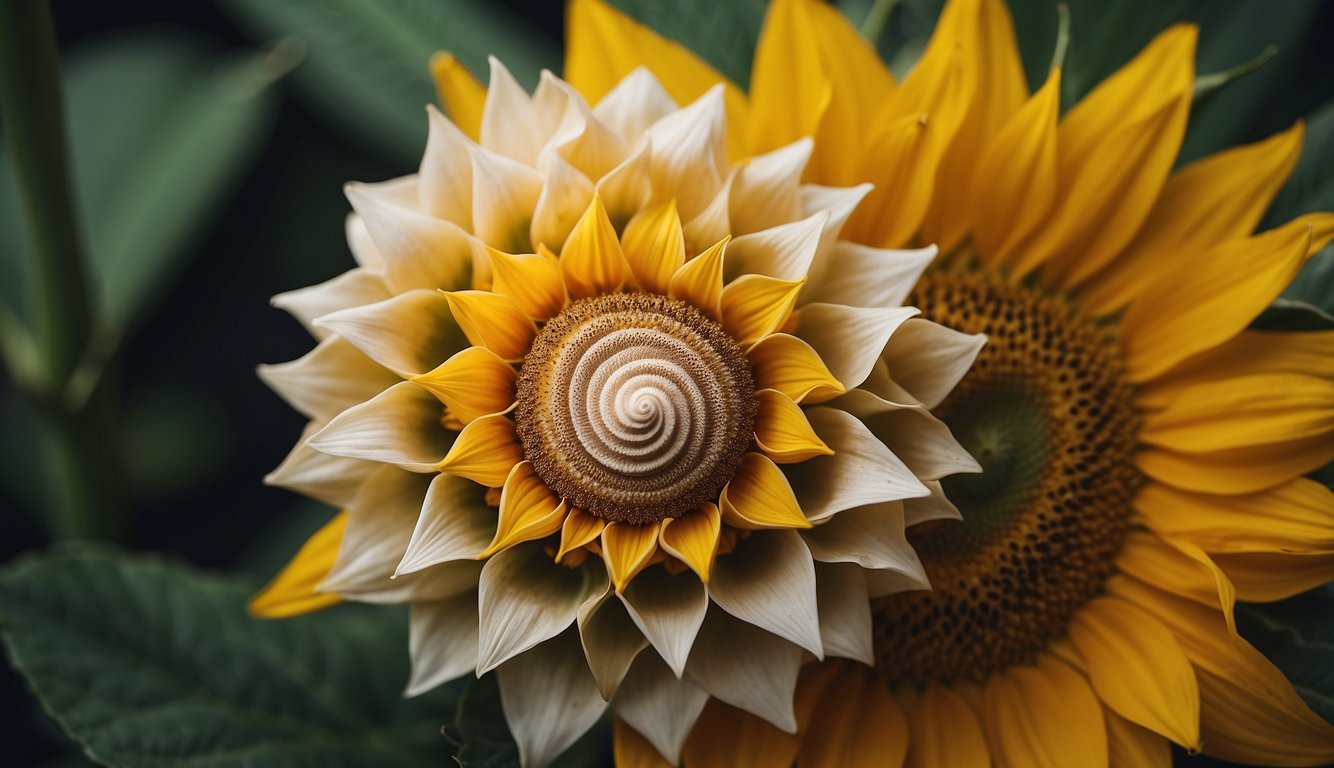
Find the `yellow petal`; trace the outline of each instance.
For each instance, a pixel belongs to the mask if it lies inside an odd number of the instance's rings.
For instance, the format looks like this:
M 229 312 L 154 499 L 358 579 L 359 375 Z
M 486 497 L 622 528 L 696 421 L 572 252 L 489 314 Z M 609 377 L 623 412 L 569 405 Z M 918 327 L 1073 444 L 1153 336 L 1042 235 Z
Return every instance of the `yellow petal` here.
M 1138 468 L 1157 481 L 1179 488 L 1215 493 L 1248 493 L 1276 486 L 1334 461 L 1334 442 L 1322 435 L 1302 440 L 1221 450 L 1188 453 L 1150 447 L 1137 452 L 1135 459 Z
M 602 556 L 610 577 L 618 593 L 622 592 L 632 579 L 647 565 L 657 549 L 660 525 L 638 525 L 627 523 L 613 522 L 607 524 L 601 535 Z
M 1148 410 L 1161 409 L 1176 400 L 1188 386 L 1235 377 L 1262 374 L 1304 374 L 1334 380 L 1334 331 L 1284 332 L 1245 331 L 1219 346 L 1191 358 L 1139 389 L 1136 397 L 1137 405 Z
M 744 456 L 741 465 L 721 494 L 719 507 L 723 517 L 730 526 L 743 529 L 796 528 L 808 528 L 812 525 L 805 517 L 787 479 L 777 465 L 762 454 L 751 452 Z
M 1191 355 L 1213 348 L 1238 334 L 1284 289 L 1300 269 L 1307 256 L 1323 247 L 1334 235 L 1334 214 L 1311 214 L 1249 239 L 1228 241 L 1199 255 L 1189 270 L 1164 273 L 1127 308 L 1122 324 L 1122 349 L 1130 377 L 1136 382 L 1151 379 Z
M 899 704 L 886 688 L 884 681 L 863 668 L 843 666 L 843 673 L 826 687 L 815 708 L 816 716 L 803 735 L 798 761 L 801 768 L 897 768 L 903 765 L 910 738 L 909 724 Z
M 529 462 L 523 461 L 516 465 L 506 479 L 501 493 L 497 529 L 492 542 L 476 559 L 482 560 L 517 543 L 543 538 L 561 530 L 567 511 L 565 503 L 556 498 L 536 474 Z
M 805 281 L 785 281 L 761 275 L 749 274 L 735 280 L 722 289 L 720 304 L 723 326 L 737 342 L 744 346 L 763 338 L 782 326 L 789 318 Z
M 664 551 L 683 562 L 695 572 L 703 583 L 708 583 L 721 529 L 721 519 L 718 507 L 711 503 L 706 503 L 697 510 L 685 514 L 678 518 L 663 520 L 659 542 Z
M 536 335 L 536 327 L 532 321 L 514 301 L 504 296 L 487 291 L 468 290 L 464 291 L 443 292 L 454 318 L 471 344 L 487 348 L 504 360 L 519 361 L 527 354 Z
M 1136 496 L 1134 506 L 1140 518 L 1156 532 L 1169 536 L 1184 537 L 1210 552 L 1284 552 L 1305 553 L 1334 551 L 1334 531 L 1329 510 L 1334 510 L 1334 492 L 1318 482 L 1305 478 L 1298 478 L 1262 492 L 1239 495 L 1204 494 L 1176 489 L 1157 483 L 1147 483 Z
M 831 455 L 835 452 L 825 444 L 814 431 L 801 408 L 791 398 L 773 389 L 763 389 L 756 392 L 757 411 L 755 421 L 755 434 L 757 443 L 763 452 L 777 463 L 796 463 L 821 455 Z
M 1266 552 L 1218 553 L 1213 558 L 1222 571 L 1235 582 L 1238 599 L 1255 602 L 1269 602 L 1282 600 L 1334 581 L 1334 555 L 1328 552 L 1312 553 Z
M 686 741 L 683 752 L 683 763 L 691 768 L 773 768 L 777 766 L 790 766 L 797 757 L 799 741 L 796 735 L 785 733 L 759 717 L 710 698 Z
M 685 247 L 681 224 L 674 199 L 642 210 L 627 224 L 621 243 L 626 260 L 636 281 L 643 290 L 655 293 L 666 294 L 673 275 L 685 261 Z
M 687 302 L 698 308 L 714 319 L 721 319 L 720 301 L 723 289 L 723 263 L 726 247 L 730 240 L 730 235 L 697 256 L 681 265 L 670 278 L 669 296 Z
M 1057 185 L 1057 124 L 1060 102 L 1060 70 L 1054 70 L 1043 87 L 1006 122 L 989 144 L 976 166 L 976 176 L 972 186 L 973 236 L 979 254 L 986 263 L 993 266 L 1004 263 L 1017 247 L 1046 221 L 1056 197 Z M 940 205 L 947 206 L 950 202 L 944 199 Z
M 1102 597 L 1087 603 L 1072 619 L 1069 628 L 1070 637 L 1085 661 L 1087 673 L 1095 691 L 1108 706 L 1127 719 L 1167 737 L 1191 750 L 1200 749 L 1199 715 L 1200 694 L 1192 666 L 1171 631 L 1132 603 L 1113 597 Z
M 1104 766 L 1108 764 L 1107 734 L 1100 703 L 1085 679 L 1066 664 L 1048 655 L 1042 655 L 1037 666 L 1014 666 L 993 674 L 988 681 L 983 698 L 982 721 L 989 747 L 998 765 L 1038 768 L 1065 768 L 1069 766 Z
M 802 339 L 783 333 L 769 335 L 761 340 L 747 352 L 758 387 L 777 390 L 798 403 L 814 404 L 827 401 L 846 392 L 845 386 L 834 377 L 816 351 Z
M 487 91 L 457 58 L 447 52 L 438 52 L 431 58 L 430 66 L 439 96 L 451 121 L 473 140 L 478 140 Z
M 559 313 L 566 301 L 565 287 L 559 267 L 542 256 L 534 254 L 513 255 L 488 247 L 493 275 L 493 292 L 511 298 L 532 320 L 545 321 Z
M 616 292 L 624 285 L 626 274 L 625 258 L 616 234 L 599 197 L 595 197 L 567 239 L 561 251 L 560 265 L 568 291 L 574 299 Z
M 1224 151 L 1186 166 L 1169 177 L 1146 222 L 1123 256 L 1113 261 L 1081 294 L 1081 303 L 1091 314 L 1102 315 L 1119 311 L 1159 277 L 1166 265 L 1195 270 L 1199 252 L 1224 242 L 1250 235 L 1279 189 L 1294 169 L 1301 150 L 1304 130 L 1300 122 L 1291 129 L 1260 142 Z
M 336 594 L 315 592 L 317 587 L 327 576 L 337 557 L 348 520 L 348 513 L 342 510 L 328 523 L 323 526 L 306 541 L 296 554 L 270 582 L 249 601 L 248 610 L 254 616 L 273 619 L 290 617 L 316 611 L 340 603 L 343 599 Z
M 555 561 L 560 562 L 566 554 L 585 545 L 599 537 L 607 524 L 604 520 L 585 511 L 577 508 L 571 508 L 562 526 L 560 543 Z
M 831 97 L 830 81 L 822 66 L 820 52 L 812 35 L 809 5 L 805 0 L 775 0 L 770 3 L 755 54 L 750 87 L 751 117 L 748 150 L 753 154 L 761 154 L 787 145 L 803 137 L 813 135 Z
M 1144 442 L 1175 451 L 1198 452 L 1294 441 L 1334 434 L 1334 380 L 1298 374 L 1259 374 L 1187 386 L 1180 396 L 1164 409 L 1147 415 L 1140 435 Z
M 912 768 L 987 768 L 990 764 L 990 755 L 979 721 L 972 707 L 954 689 L 932 681 L 919 695 L 910 708 L 909 714 L 911 731 L 907 764 Z
M 515 401 L 516 374 L 514 368 L 485 347 L 470 347 L 457 353 L 430 372 L 412 377 L 413 381 L 431 392 L 448 407 L 450 414 L 465 424 L 483 416 L 507 411 Z
M 506 414 L 494 414 L 474 419 L 463 428 L 446 455 L 436 467 L 440 472 L 469 479 L 488 487 L 501 487 L 513 468 L 524 456 L 515 429 L 514 423 Z
M 1170 743 L 1167 739 L 1145 728 L 1125 719 L 1109 708 L 1104 708 L 1104 715 L 1108 728 L 1110 764 L 1116 766 L 1133 766 L 1147 768 L 1172 768 L 1172 757 Z
M 619 718 L 614 718 L 613 747 L 614 765 L 618 768 L 671 768 L 672 764 L 664 759 L 648 741 L 632 727 Z

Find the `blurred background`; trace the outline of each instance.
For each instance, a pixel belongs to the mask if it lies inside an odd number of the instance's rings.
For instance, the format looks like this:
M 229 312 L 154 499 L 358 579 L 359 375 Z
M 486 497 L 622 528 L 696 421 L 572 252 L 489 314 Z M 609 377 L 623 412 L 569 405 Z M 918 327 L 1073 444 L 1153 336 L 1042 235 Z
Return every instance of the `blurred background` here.
M 424 104 L 436 101 L 426 62 L 434 50 L 451 49 L 485 82 L 485 54 L 495 51 L 529 87 L 543 65 L 560 72 L 563 11 L 560 2 L 456 0 L 265 0 L 108 2 L 57 0 L 52 8 L 64 74 L 67 133 L 103 364 L 89 375 L 88 396 L 100 413 L 101 449 L 83 467 L 108 494 L 99 534 L 131 550 L 167 553 L 202 567 L 240 573 L 257 583 L 270 576 L 330 514 L 330 509 L 261 483 L 299 436 L 304 420 L 257 380 L 255 365 L 294 359 L 313 345 L 295 321 L 268 305 L 272 294 L 324 281 L 354 266 L 343 237 L 344 181 L 385 179 L 414 171 L 426 138 Z M 1072 103 L 1170 22 L 1185 19 L 1202 23 L 1199 72 L 1215 73 L 1265 61 L 1256 71 L 1199 98 L 1182 161 L 1237 143 L 1263 138 L 1305 116 L 1312 124 L 1303 166 L 1329 170 L 1334 152 L 1334 3 L 1299 0 L 1211 2 L 1073 2 L 1065 102 Z M 0 374 L 0 562 L 47 546 L 69 531 L 51 523 L 52 491 L 36 415 L 8 372 Z M 744 84 L 763 13 L 762 1 L 690 2 L 617 2 L 669 36 L 685 40 L 724 73 Z M 81 759 L 5 665 L 0 676 L 0 737 L 6 765 L 79 765 Z M 25 236 L 8 155 L 0 142 L 0 293 L 22 325 L 32 317 L 23 257 Z M 934 24 L 940 1 L 904 0 L 891 16 L 880 47 L 897 72 L 909 70 Z M 1057 16 L 1050 0 L 1011 2 L 1031 82 L 1039 84 L 1052 56 Z M 1305 281 L 1295 297 L 1330 308 L 1334 276 L 1329 251 L 1317 259 L 1324 278 Z M 1311 172 L 1283 194 L 1309 200 L 1312 186 L 1334 194 L 1334 173 Z M 840 2 L 854 22 L 867 14 L 871 0 Z

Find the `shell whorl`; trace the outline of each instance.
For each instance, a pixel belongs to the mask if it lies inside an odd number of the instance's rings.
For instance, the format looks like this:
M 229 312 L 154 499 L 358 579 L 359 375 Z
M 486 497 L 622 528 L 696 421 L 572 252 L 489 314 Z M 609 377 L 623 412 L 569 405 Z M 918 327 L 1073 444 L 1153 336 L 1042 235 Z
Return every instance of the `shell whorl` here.
M 543 327 L 520 371 L 515 421 L 525 455 L 543 481 L 570 504 L 610 521 L 645 524 L 680 515 L 716 497 L 751 444 L 755 408 L 753 382 L 744 353 L 719 325 L 686 303 L 653 294 L 616 294 L 577 301 Z

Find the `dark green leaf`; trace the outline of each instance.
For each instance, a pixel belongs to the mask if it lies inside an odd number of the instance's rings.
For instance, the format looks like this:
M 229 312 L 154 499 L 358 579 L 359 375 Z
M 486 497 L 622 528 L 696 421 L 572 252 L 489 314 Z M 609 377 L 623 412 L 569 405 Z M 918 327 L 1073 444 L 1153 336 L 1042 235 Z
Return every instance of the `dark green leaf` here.
M 1252 329 L 1268 331 L 1288 331 L 1292 332 L 1334 330 L 1334 316 L 1311 304 L 1283 299 L 1278 299 L 1261 313 L 1251 324 Z
M 612 0 L 614 5 L 664 36 L 686 46 L 743 89 L 748 86 L 752 61 L 767 5 L 766 0 L 732 0 L 726 3 L 715 0 L 684 0 L 668 3 L 651 0 Z
M 159 560 L 91 550 L 70 550 L 26 559 L 0 575 L 0 626 L 10 658 L 51 715 L 93 758 L 108 765 L 151 768 L 186 765 L 211 767 L 441 765 L 450 750 L 438 727 L 448 715 L 457 686 L 447 686 L 424 697 L 405 701 L 400 694 L 407 676 L 405 615 L 397 610 L 348 605 L 303 618 L 275 621 L 251 619 L 243 606 L 253 587 Z
M 1281 670 L 1312 709 L 1326 719 L 1334 722 L 1334 586 L 1326 586 L 1277 603 L 1258 605 L 1238 605 L 1236 612 L 1238 630 Z
M 1310 117 L 1307 123 L 1305 141 L 1298 165 L 1271 207 L 1265 222 L 1266 227 L 1277 226 L 1301 214 L 1319 211 L 1334 211 L 1334 102 L 1330 102 Z M 1313 305 L 1334 316 L 1334 244 L 1315 254 L 1284 293 L 1284 298 Z
M 429 59 L 437 51 L 450 50 L 485 83 L 488 71 L 487 54 L 496 54 L 523 84 L 533 86 L 542 67 L 559 70 L 560 58 L 555 41 L 530 24 L 480 0 L 283 0 L 226 0 L 222 3 L 261 38 L 294 38 L 305 48 L 305 60 L 293 76 L 302 90 L 324 110 L 407 169 L 419 161 L 425 142 L 427 124 L 424 107 L 437 101 L 429 69 Z

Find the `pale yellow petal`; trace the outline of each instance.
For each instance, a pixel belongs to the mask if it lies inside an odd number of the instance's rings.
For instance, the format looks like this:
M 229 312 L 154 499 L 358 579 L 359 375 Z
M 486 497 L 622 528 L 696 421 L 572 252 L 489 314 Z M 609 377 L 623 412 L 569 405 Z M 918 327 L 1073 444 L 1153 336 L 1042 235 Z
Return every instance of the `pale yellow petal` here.
M 514 422 L 506 414 L 494 414 L 474 419 L 463 428 L 446 455 L 436 467 L 440 472 L 469 479 L 488 487 L 500 487 L 523 456 L 523 451 L 515 430 Z
M 411 380 L 428 390 L 447 406 L 451 415 L 465 424 L 482 416 L 507 411 L 515 401 L 516 374 L 513 366 L 485 347 L 475 346 L 458 352 L 432 371 L 415 376 Z
M 656 551 L 660 528 L 659 524 L 641 525 L 619 522 L 610 522 L 602 531 L 600 540 L 603 560 L 606 565 L 609 577 L 618 593 L 623 591 L 633 578 L 647 565 Z
M 616 292 L 624 285 L 627 274 L 625 259 L 620 243 L 599 197 L 596 196 L 567 239 L 561 251 L 560 266 L 569 294 L 575 299 Z
M 430 66 L 439 96 L 451 120 L 466 134 L 474 140 L 478 140 L 486 96 L 486 89 L 456 57 L 447 52 L 438 52 L 431 58 Z
M 643 290 L 666 295 L 673 276 L 685 261 L 685 247 L 681 224 L 673 199 L 640 211 L 627 225 L 621 240 L 622 249 L 635 280 Z
M 349 514 L 343 510 L 312 535 L 276 576 L 248 602 L 248 610 L 254 616 L 273 619 L 290 617 L 316 611 L 340 603 L 343 599 L 336 594 L 316 592 L 316 588 L 329 574 L 337 558 Z
M 708 583 L 721 529 L 721 518 L 718 506 L 707 502 L 699 508 L 674 519 L 670 518 L 663 521 L 659 542 L 664 551 L 682 561 L 698 575 L 703 583 Z
M 545 321 L 559 313 L 566 301 L 565 287 L 560 268 L 542 256 L 534 254 L 511 255 L 488 247 L 493 275 L 493 292 L 509 297 L 534 321 Z
M 721 293 L 720 304 L 723 326 L 737 342 L 744 346 L 759 340 L 783 326 L 791 315 L 798 295 L 806 281 L 786 281 L 760 275 L 751 274 L 742 276 L 724 287 Z
M 730 235 L 680 266 L 671 277 L 669 283 L 669 296 L 685 301 L 698 308 L 714 319 L 722 319 L 720 304 L 723 288 L 723 259 Z
M 471 344 L 487 348 L 505 361 L 520 361 L 528 353 L 537 330 L 533 322 L 514 301 L 504 296 L 487 291 L 468 290 L 443 293 L 455 320 Z
M 793 528 L 810 528 L 811 524 L 804 515 L 788 481 L 776 464 L 762 454 L 752 452 L 745 455 L 741 465 L 721 494 L 719 506 L 724 520 L 733 527 L 746 529 Z
M 788 396 L 774 389 L 761 389 L 755 393 L 757 408 L 755 423 L 755 435 L 758 447 L 776 463 L 796 463 L 821 455 L 832 455 L 833 451 L 814 431 L 801 408 Z
M 504 482 L 500 499 L 497 530 L 492 542 L 477 558 L 481 560 L 521 542 L 543 538 L 561 530 L 567 511 L 565 503 L 556 498 L 536 474 L 529 462 L 523 461 L 516 465 Z
M 846 392 L 846 388 L 833 375 L 815 350 L 803 340 L 784 333 L 777 333 L 764 338 L 748 350 L 747 356 L 751 364 L 757 387 L 775 389 L 798 403 L 814 404 L 827 401 Z

